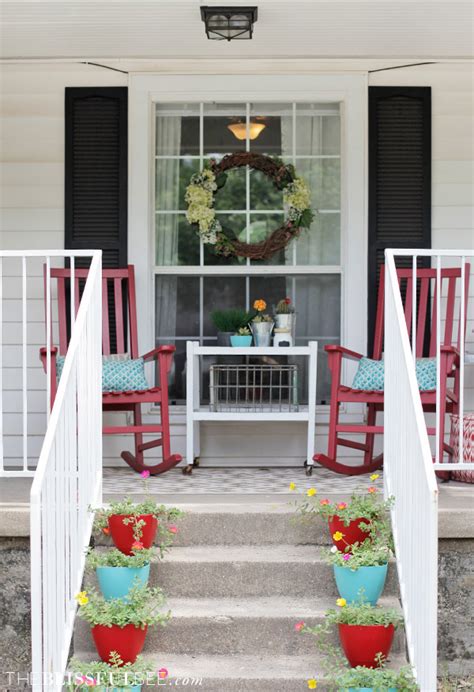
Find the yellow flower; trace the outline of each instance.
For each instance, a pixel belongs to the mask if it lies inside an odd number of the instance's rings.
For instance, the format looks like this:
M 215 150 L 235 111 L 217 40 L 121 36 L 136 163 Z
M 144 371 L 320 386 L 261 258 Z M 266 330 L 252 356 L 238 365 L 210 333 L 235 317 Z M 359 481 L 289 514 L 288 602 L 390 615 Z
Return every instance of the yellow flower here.
M 296 489 L 296 484 L 294 482 L 290 482 L 289 486 L 289 490 L 291 491 L 295 491 Z
M 309 679 L 307 682 L 308 688 L 311 689 L 316 689 L 318 684 L 316 680 L 317 679 Z
M 346 606 L 347 602 L 346 603 L 346 599 L 342 598 L 338 598 L 336 601 L 337 606 L 342 607 Z
M 265 310 L 267 306 L 266 302 L 262 299 L 257 299 L 259 300 L 255 300 L 253 305 L 254 309 L 258 311 L 258 312 L 262 312 Z
M 374 481 L 378 479 L 379 478 L 379 474 L 375 474 L 375 473 L 370 476 L 370 480 Z
M 89 598 L 87 596 L 87 591 L 83 591 L 78 593 L 75 597 L 75 598 L 78 603 L 78 604 L 82 606 L 87 604 L 89 602 Z
M 307 490 L 307 495 L 308 497 L 312 497 L 312 496 L 316 495 L 317 491 L 315 488 L 311 488 Z
M 333 534 L 333 538 L 335 541 L 339 541 L 343 539 L 344 535 L 344 534 L 339 531 L 338 531 Z

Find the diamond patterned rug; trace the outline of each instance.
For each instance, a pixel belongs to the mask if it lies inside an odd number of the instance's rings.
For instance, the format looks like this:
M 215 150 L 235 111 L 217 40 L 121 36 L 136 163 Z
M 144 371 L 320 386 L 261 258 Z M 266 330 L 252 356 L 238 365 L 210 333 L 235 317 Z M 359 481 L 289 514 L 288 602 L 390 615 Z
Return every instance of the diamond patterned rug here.
M 295 482 L 299 491 L 313 487 L 317 488 L 319 494 L 326 493 L 340 493 L 349 494 L 353 491 L 364 490 L 370 485 L 375 485 L 381 492 L 383 488 L 382 472 L 375 482 L 370 481 L 369 476 L 341 476 L 321 467 L 315 468 L 311 477 L 306 476 L 303 468 L 197 468 L 190 477 L 183 475 L 180 468 L 172 469 L 165 474 L 148 478 L 149 491 L 153 494 L 288 494 L 290 481 Z M 104 468 L 103 479 L 103 495 L 124 495 L 143 494 L 143 483 L 139 475 L 130 469 Z

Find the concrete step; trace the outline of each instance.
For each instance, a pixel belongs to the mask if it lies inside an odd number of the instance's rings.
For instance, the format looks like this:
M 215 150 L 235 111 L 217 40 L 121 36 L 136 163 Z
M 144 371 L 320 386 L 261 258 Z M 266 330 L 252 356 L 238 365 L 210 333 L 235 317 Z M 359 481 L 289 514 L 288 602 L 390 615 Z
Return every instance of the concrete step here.
M 185 654 L 163 654 L 146 657 L 154 662 L 156 669 L 165 668 L 169 671 L 168 681 L 174 684 L 179 681 L 179 687 L 186 687 L 204 692 L 302 692 L 308 689 L 307 680 L 314 677 L 318 682 L 318 692 L 329 689 L 325 684 L 321 656 L 309 648 L 305 655 L 268 656 L 252 655 L 208 656 Z M 403 655 L 391 656 L 390 667 L 398 669 L 407 663 Z M 76 657 L 85 660 L 90 660 L 89 653 L 76 650 Z M 144 689 L 154 691 L 155 687 Z
M 331 543 L 326 522 L 319 517 L 302 518 L 296 514 L 292 503 L 279 499 L 272 503 L 244 503 L 177 503 L 186 514 L 178 523 L 180 530 L 173 543 L 178 546 L 217 545 L 239 545 L 290 544 L 294 545 L 317 544 L 323 545 Z M 99 535 L 96 542 L 101 545 L 111 545 L 111 540 Z
M 327 609 L 334 606 L 334 599 L 272 597 L 259 598 L 193 599 L 168 599 L 168 605 L 173 617 L 165 628 L 152 626 L 148 631 L 144 652 L 152 653 L 158 651 L 171 654 L 220 655 L 298 655 L 305 646 L 314 649 L 312 636 L 295 633 L 294 624 L 302 620 L 311 626 L 322 623 Z M 88 623 L 81 621 L 76 623 L 75 648 L 93 653 L 94 648 Z M 392 650 L 396 653 L 403 653 L 405 645 L 404 628 L 397 628 Z M 392 597 L 380 599 L 382 606 L 399 609 L 398 599 Z M 331 641 L 337 646 L 339 639 L 335 627 Z
M 278 596 L 299 597 L 315 597 L 325 596 L 334 598 L 338 595 L 333 575 L 333 568 L 322 560 L 320 547 L 312 546 L 266 545 L 262 546 L 211 546 L 175 547 L 165 557 L 163 561 L 151 563 L 150 585 L 159 585 L 168 597 L 197 598 Z M 398 595 L 398 584 L 395 563 L 391 562 L 384 591 L 386 595 Z M 85 587 L 97 584 L 95 575 L 86 576 Z

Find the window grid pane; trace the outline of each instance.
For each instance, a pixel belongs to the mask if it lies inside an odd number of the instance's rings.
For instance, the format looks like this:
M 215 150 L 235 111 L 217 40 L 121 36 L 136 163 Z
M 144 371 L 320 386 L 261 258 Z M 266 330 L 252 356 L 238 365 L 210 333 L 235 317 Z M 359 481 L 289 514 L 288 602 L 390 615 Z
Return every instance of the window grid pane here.
M 156 111 L 155 191 L 156 342 L 161 343 L 175 341 L 178 347 L 172 397 L 181 400 L 184 396 L 184 377 L 185 341 L 189 338 L 212 344 L 217 339 L 208 315 L 215 307 L 250 307 L 260 291 L 270 305 L 284 295 L 291 295 L 301 312 L 298 318 L 296 340 L 299 345 L 317 337 L 323 350 L 325 344 L 339 342 L 340 302 L 340 275 L 319 273 L 325 266 L 338 267 L 340 262 L 340 117 L 338 104 L 161 104 Z M 186 221 L 184 195 L 191 174 L 202 168 L 211 155 L 217 158 L 238 149 L 278 156 L 292 163 L 312 188 L 312 207 L 317 211 L 312 228 L 267 262 L 254 262 L 244 258 L 224 258 L 216 255 L 211 246 L 204 245 Z M 258 242 L 284 219 L 283 198 L 265 177 L 247 167 L 236 171 L 216 197 L 216 211 L 226 231 L 248 242 Z M 243 275 L 215 276 L 201 275 L 200 266 L 242 266 Z M 265 264 L 286 266 L 289 274 L 267 275 L 245 274 L 245 266 L 259 267 Z M 246 123 L 246 138 L 240 142 L 229 135 L 227 123 L 232 120 Z M 328 374 L 321 358 L 317 401 L 322 402 L 327 394 Z M 267 124 L 260 137 L 250 141 L 249 124 L 256 117 Z M 159 266 L 176 267 L 176 273 L 159 274 Z M 334 315 L 335 323 L 328 326 L 323 316 L 328 313 Z M 305 274 L 292 274 L 292 267 L 304 267 Z M 180 271 L 180 266 L 188 272 L 185 277 Z M 319 303 L 312 309 L 313 300 Z

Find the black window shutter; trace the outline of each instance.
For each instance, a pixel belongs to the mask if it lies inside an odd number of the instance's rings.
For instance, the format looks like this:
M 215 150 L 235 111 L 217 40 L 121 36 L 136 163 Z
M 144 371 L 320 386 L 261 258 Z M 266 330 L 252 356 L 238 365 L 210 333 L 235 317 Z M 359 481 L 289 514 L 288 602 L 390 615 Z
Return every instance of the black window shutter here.
M 107 268 L 123 267 L 127 265 L 127 137 L 128 91 L 126 87 L 72 87 L 65 90 L 65 248 L 70 249 L 103 249 L 103 266 Z
M 377 291 L 380 267 L 384 262 L 384 249 L 389 248 L 431 248 L 431 87 L 369 87 L 369 208 L 368 269 L 368 349 L 372 348 L 376 309 Z M 401 266 L 411 263 L 410 258 L 396 262 Z M 419 266 L 428 266 L 430 261 L 420 260 Z

